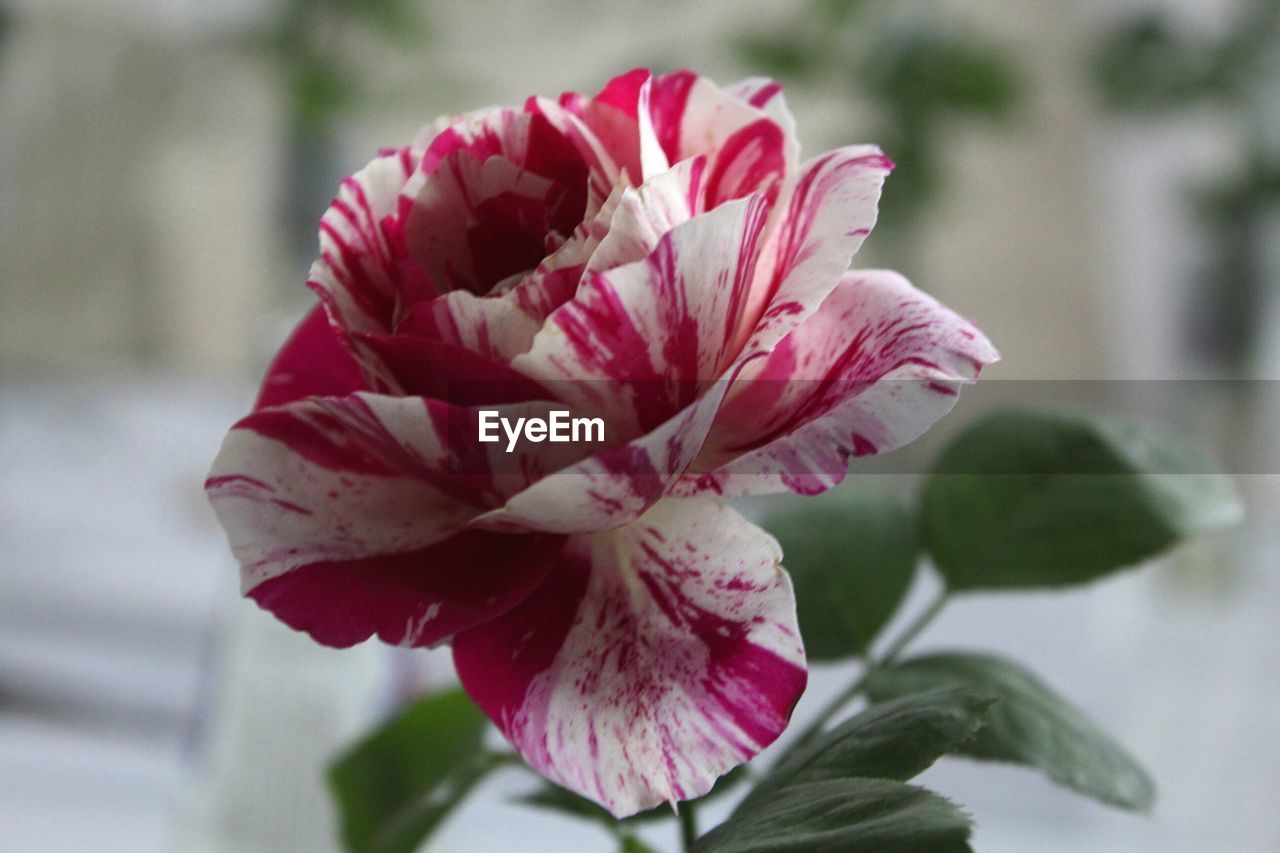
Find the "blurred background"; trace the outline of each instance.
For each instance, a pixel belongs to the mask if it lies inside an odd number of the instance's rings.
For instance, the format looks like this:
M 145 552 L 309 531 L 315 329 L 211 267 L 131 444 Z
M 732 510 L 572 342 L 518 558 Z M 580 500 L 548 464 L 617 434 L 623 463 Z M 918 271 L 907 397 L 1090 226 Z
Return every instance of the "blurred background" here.
M 327 758 L 406 694 L 451 680 L 447 655 L 320 649 L 238 598 L 236 569 L 200 488 L 225 429 L 248 408 L 266 360 L 311 299 L 303 284 L 316 245 L 315 224 L 341 178 L 436 115 L 568 89 L 591 91 L 630 66 L 692 67 L 723 82 L 762 72 L 783 79 L 807 155 L 850 142 L 880 142 L 900 165 L 887 186 L 882 223 L 858 264 L 894 266 L 981 326 L 1004 353 L 991 380 L 970 395 L 930 441 L 942 440 L 991 399 L 1083 395 L 1090 406 L 1140 407 L 1213 445 L 1236 474 L 1250 511 L 1244 528 L 1175 553 L 1155 567 L 1073 593 L 989 596 L 956 603 L 921 642 L 1014 652 L 1091 713 L 1153 771 L 1162 793 L 1152 816 L 1118 814 L 1054 788 L 1028 771 L 944 761 L 923 779 L 975 814 L 979 851 L 1266 851 L 1280 849 L 1280 633 L 1279 396 L 1269 389 L 1280 374 L 1280 3 L 1273 0 L 726 0 L 515 4 L 476 0 L 0 0 L 0 851 L 322 851 L 334 848 L 334 818 L 320 777 Z M 610 850 L 607 835 L 508 803 L 523 781 L 500 776 L 448 823 L 431 850 Z M 819 669 L 797 715 L 818 709 L 851 673 Z M 871 467 L 862 477 L 908 493 L 916 478 Z

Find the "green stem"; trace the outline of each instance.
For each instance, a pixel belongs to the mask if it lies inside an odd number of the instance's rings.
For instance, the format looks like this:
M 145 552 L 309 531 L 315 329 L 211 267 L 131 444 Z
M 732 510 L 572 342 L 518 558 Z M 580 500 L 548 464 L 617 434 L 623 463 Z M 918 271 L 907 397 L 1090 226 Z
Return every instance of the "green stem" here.
M 873 672 L 892 664 L 902 653 L 935 619 L 949 601 L 949 591 L 944 586 L 935 599 L 920 613 L 884 651 L 878 658 L 868 660 L 861 675 L 849 687 L 834 698 L 796 740 L 797 746 L 807 743 L 821 734 L 829 721 L 851 701 L 862 693 Z
M 682 848 L 686 852 L 691 851 L 699 835 L 697 823 L 696 807 L 694 801 L 687 801 L 679 805 L 679 818 Z

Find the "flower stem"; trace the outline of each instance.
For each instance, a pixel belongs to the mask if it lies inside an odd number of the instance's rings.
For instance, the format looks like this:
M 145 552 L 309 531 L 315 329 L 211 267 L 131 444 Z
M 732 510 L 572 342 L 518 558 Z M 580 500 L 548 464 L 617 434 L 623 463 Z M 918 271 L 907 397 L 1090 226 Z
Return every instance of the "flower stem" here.
M 680 805 L 678 812 L 682 844 L 682 849 L 687 853 L 691 851 L 699 835 L 697 823 L 696 806 L 693 801 L 686 801 Z
M 878 670 L 891 665 L 902 653 L 935 619 L 949 601 L 949 591 L 944 586 L 936 597 L 897 637 L 878 658 L 868 659 L 862 673 L 849 687 L 834 698 L 796 740 L 797 747 L 807 743 L 821 734 L 830 720 L 847 704 L 862 693 L 871 675 Z

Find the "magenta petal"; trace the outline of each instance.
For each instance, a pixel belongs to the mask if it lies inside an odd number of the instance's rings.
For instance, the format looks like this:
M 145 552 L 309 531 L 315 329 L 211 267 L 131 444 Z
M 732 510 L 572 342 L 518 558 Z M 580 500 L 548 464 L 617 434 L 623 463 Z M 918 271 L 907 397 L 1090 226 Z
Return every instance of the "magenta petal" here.
M 385 643 L 408 646 L 432 646 L 447 640 L 458 632 L 480 625 L 505 613 L 520 602 L 546 578 L 564 543 L 563 537 L 540 535 L 520 536 L 466 532 L 431 546 L 408 553 L 354 560 L 310 564 L 269 579 L 249 589 L 248 595 L 291 627 L 305 631 L 323 645 L 347 648 L 376 635 Z
M 400 390 L 406 394 L 464 406 L 484 406 L 549 399 L 551 395 L 535 382 L 514 371 L 503 362 L 493 360 L 465 346 L 405 334 L 378 336 L 360 336 L 361 343 L 377 355 L 396 379 Z
M 258 409 L 286 404 L 310 396 L 340 396 L 368 389 L 359 367 L 333 328 L 322 306 L 317 305 L 300 321 L 271 364 L 264 379 L 254 408 Z
M 807 680 L 789 579 L 780 567 L 777 542 L 726 506 L 708 498 L 661 502 L 636 523 L 610 533 L 570 538 L 562 559 L 543 585 L 507 615 L 455 637 L 454 656 L 463 686 L 533 767 L 558 783 L 592 799 L 620 818 L 657 805 L 705 795 L 719 776 L 756 755 L 782 732 Z

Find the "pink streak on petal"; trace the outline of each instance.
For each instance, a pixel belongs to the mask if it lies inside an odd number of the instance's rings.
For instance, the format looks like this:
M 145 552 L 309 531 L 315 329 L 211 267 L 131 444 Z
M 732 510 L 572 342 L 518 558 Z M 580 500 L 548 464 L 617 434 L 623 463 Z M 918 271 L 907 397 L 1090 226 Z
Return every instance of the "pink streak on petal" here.
M 807 679 L 789 582 L 777 565 L 780 555 L 772 538 L 717 501 L 663 501 L 637 522 L 608 534 L 571 538 L 561 562 L 543 586 L 507 616 L 456 637 L 454 654 L 462 684 L 532 765 L 553 780 L 595 800 L 619 817 L 665 802 L 705 794 L 718 776 L 758 753 L 781 733 Z
M 913 441 L 955 404 L 961 385 L 976 379 L 982 367 L 998 359 L 996 351 L 974 327 L 893 272 L 867 271 L 848 274 L 818 311 L 779 343 L 769 355 L 746 370 L 732 390 L 695 469 L 713 473 L 687 477 L 679 489 L 685 494 L 712 488 L 718 494 L 760 493 L 786 488 L 809 495 L 841 482 L 849 457 L 888 452 Z

